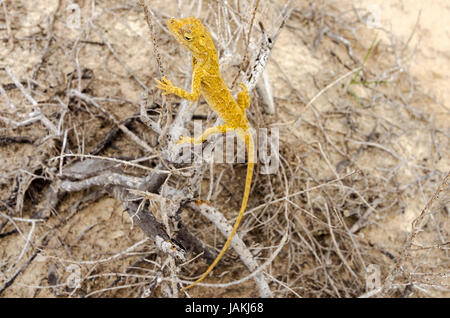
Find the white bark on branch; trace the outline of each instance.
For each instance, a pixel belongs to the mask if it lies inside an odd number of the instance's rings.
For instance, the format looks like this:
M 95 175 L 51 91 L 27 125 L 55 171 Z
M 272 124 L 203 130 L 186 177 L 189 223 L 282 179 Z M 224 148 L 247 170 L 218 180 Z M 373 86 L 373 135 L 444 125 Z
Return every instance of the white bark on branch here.
M 225 237 L 228 237 L 232 230 L 232 227 L 221 213 L 213 207 L 206 204 L 199 205 L 192 203 L 188 205 L 194 210 L 199 212 L 214 224 Z M 240 257 L 240 258 L 250 272 L 254 272 L 259 267 L 258 264 L 251 253 L 237 233 L 236 233 L 232 239 L 230 244 Z M 264 298 L 271 298 L 273 295 L 264 276 L 263 272 L 258 272 L 254 277 L 254 279 L 258 288 L 260 296 Z

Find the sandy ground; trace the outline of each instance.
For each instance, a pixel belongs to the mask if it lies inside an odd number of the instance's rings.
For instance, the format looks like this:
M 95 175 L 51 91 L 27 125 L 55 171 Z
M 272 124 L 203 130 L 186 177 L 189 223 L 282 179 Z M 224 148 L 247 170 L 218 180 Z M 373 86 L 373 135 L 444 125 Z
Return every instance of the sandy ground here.
M 432 95 L 436 97 L 436 105 L 424 105 L 424 107 L 430 107 L 435 111 L 439 112 L 440 106 L 444 105 L 448 109 L 450 101 L 450 65 L 449 61 L 450 43 L 450 30 L 447 26 L 446 22 L 450 17 L 450 4 L 444 0 L 419 1 L 413 0 L 385 1 L 368 0 L 362 3 L 368 7 L 379 8 L 380 27 L 390 31 L 403 42 L 409 42 L 411 47 L 416 47 L 417 51 L 410 64 L 412 73 L 419 78 L 424 89 Z M 388 40 L 385 32 L 379 32 L 378 35 L 386 41 Z M 442 124 L 450 125 L 448 120 L 445 116 L 442 120 Z

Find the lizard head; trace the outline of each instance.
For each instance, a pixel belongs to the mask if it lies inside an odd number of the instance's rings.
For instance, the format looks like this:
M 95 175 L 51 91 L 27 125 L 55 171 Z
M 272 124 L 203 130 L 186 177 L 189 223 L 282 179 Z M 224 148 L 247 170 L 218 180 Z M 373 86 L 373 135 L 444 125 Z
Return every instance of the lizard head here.
M 167 21 L 167 25 L 170 31 L 181 44 L 193 53 L 194 57 L 201 58 L 215 54 L 216 50 L 212 39 L 208 29 L 204 26 L 200 20 L 194 17 L 187 17 L 189 18 L 170 19 Z

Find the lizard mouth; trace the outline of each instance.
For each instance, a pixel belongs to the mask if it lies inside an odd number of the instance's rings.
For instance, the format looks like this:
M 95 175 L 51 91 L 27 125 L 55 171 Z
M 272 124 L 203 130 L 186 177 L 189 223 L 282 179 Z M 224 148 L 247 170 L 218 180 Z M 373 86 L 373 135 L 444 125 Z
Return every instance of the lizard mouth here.
M 176 19 L 175 18 L 171 18 L 167 20 L 167 24 L 170 28 L 170 26 L 175 24 L 176 23 Z
M 172 33 L 178 33 L 178 32 L 180 29 L 179 23 L 176 22 L 178 21 L 174 18 L 171 18 L 167 20 L 167 26 Z
M 174 18 L 172 18 L 167 20 L 167 26 L 171 33 L 176 37 L 179 42 L 183 42 L 182 39 L 183 39 L 182 24 L 180 21 Z

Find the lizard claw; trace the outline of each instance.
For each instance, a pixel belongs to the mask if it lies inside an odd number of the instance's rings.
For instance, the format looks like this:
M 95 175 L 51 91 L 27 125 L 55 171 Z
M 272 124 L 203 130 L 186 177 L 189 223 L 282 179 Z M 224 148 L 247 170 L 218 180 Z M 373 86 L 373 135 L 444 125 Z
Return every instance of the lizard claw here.
M 243 92 L 249 93 L 248 92 L 247 86 L 243 83 L 240 83 L 239 86 Z

